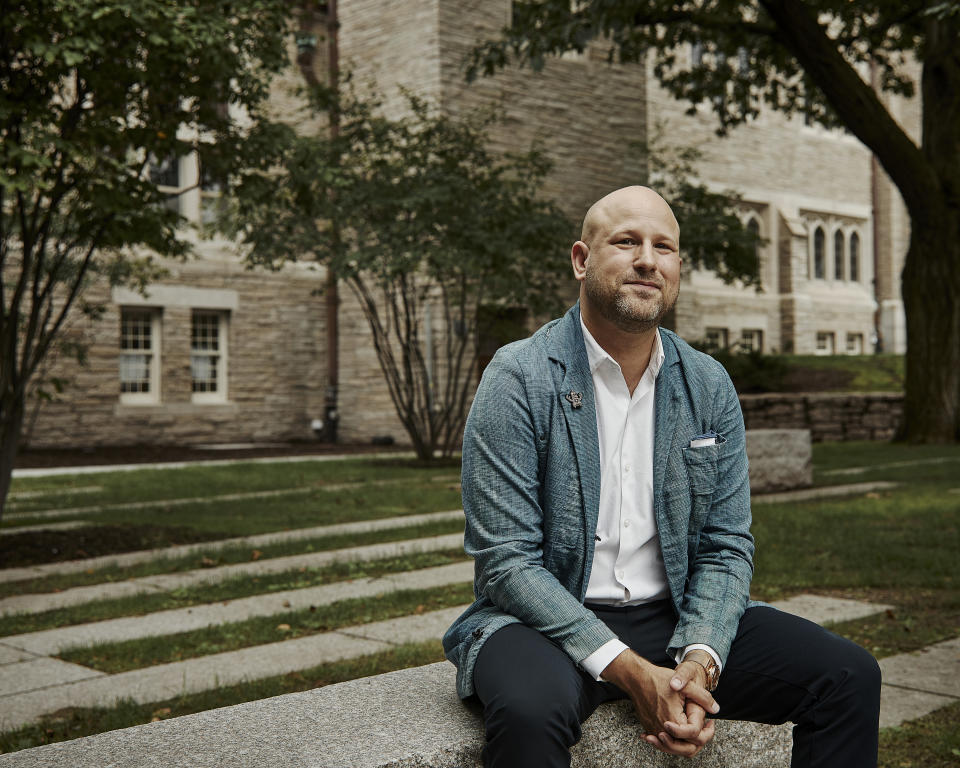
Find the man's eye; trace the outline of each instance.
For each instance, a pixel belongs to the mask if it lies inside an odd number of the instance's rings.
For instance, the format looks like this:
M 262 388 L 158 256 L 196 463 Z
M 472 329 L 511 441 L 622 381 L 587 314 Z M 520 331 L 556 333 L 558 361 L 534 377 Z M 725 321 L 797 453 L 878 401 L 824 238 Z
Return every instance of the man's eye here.
M 617 242 L 619 243 L 617 244 L 630 245 L 635 245 L 637 241 L 632 238 L 623 238 Z

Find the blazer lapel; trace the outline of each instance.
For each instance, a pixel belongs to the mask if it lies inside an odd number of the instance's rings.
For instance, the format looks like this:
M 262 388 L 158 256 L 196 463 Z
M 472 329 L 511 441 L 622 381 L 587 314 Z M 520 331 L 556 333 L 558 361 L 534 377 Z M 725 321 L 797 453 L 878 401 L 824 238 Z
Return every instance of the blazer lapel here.
M 558 328 L 558 344 L 550 353 L 551 358 L 563 366 L 564 372 L 557 394 L 558 405 L 565 418 L 579 469 L 578 473 L 584 505 L 584 521 L 587 533 L 588 555 L 592 556 L 592 538 L 596 529 L 600 494 L 600 473 L 599 450 L 593 382 L 580 325 L 579 303 L 567 312 Z
M 682 595 L 685 567 L 679 567 L 686 562 L 686 527 L 688 521 L 675 519 L 668 515 L 664 502 L 664 488 L 668 467 L 671 460 L 677 460 L 678 453 L 672 450 L 676 435 L 681 402 L 682 373 L 679 356 L 674 345 L 665 334 L 661 334 L 665 358 L 656 383 L 655 402 L 654 481 L 653 487 L 654 509 L 663 556 L 672 593 Z

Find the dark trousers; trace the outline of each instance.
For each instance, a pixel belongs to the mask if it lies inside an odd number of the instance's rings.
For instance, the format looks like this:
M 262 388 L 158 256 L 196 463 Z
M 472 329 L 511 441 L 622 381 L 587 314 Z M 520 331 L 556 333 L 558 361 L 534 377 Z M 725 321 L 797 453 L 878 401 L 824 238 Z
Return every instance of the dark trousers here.
M 881 670 L 867 651 L 811 622 L 768 607 L 754 607 L 744 613 L 714 695 L 721 708 L 717 717 L 775 724 L 794 722 L 792 768 L 876 768 Z M 581 738 L 581 724 L 600 703 L 625 696 L 614 684 L 595 681 L 575 664 L 557 644 L 523 624 L 510 624 L 493 634 L 481 649 L 474 670 L 474 686 L 483 706 L 487 742 L 483 752 L 485 765 L 495 767 L 570 766 L 569 748 Z M 673 668 L 676 662 L 664 652 L 677 620 L 668 600 L 627 609 L 589 606 L 630 648 L 657 665 Z

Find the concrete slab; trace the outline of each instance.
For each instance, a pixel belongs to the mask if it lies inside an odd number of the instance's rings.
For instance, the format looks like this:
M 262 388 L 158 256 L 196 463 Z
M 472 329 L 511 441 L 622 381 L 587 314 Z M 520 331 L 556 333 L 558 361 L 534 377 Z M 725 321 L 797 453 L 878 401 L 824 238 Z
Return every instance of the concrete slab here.
M 308 768 L 480 768 L 483 731 L 478 708 L 465 706 L 456 698 L 453 666 L 445 662 L 346 682 L 310 691 L 266 699 L 0 756 L 0 766 L 94 768 Z M 605 766 L 643 766 L 647 768 L 785 768 L 790 764 L 790 726 L 775 727 L 718 721 L 716 736 L 704 752 L 692 761 L 661 755 L 638 738 L 639 724 L 625 701 L 602 705 L 584 724 L 582 741 L 572 751 L 572 768 L 601 768 Z
M 0 698 L 0 729 L 9 730 L 34 721 L 42 715 L 67 706 L 108 706 L 125 697 L 141 703 L 158 701 L 185 693 L 192 693 L 301 670 L 320 664 L 374 653 L 394 647 L 397 641 L 390 642 L 366 639 L 338 632 L 330 632 L 112 675 L 60 685 L 40 691 L 30 691 Z M 391 629 L 410 640 L 439 639 L 435 627 L 442 623 L 445 629 L 466 605 L 427 614 L 368 625 L 372 632 L 378 633 L 380 624 L 390 624 Z
M 108 584 L 77 587 L 55 593 L 19 595 L 0 599 L 0 616 L 4 616 L 22 613 L 37 613 L 104 599 L 113 599 L 153 592 L 164 591 L 152 585 L 131 581 L 115 582 Z
M 123 582 L 116 582 L 72 588 L 56 593 L 21 595 L 0 599 L 0 616 L 18 613 L 35 613 L 89 602 L 149 592 L 168 591 L 184 587 L 213 583 L 232 578 L 280 573 L 301 569 L 319 568 L 336 562 L 377 560 L 414 553 L 462 548 L 464 535 L 456 533 L 432 537 L 413 539 L 268 559 L 172 574 L 164 574 L 133 579 Z
M 94 513 L 109 510 L 145 510 L 188 505 L 263 498 L 303 495 L 313 492 L 316 488 L 308 487 L 220 495 L 216 496 L 164 499 L 141 502 L 128 502 L 68 508 L 62 508 L 21 512 L 5 516 L 9 520 L 32 518 L 55 518 Z
M 875 491 L 892 489 L 899 484 L 886 481 L 871 482 L 826 486 L 781 492 L 752 495 L 751 500 L 752 504 L 777 503 L 809 500 L 849 495 L 857 495 Z
M 416 455 L 412 452 L 372 452 L 368 453 L 312 455 L 277 457 L 224 459 L 208 460 L 133 464 L 32 468 L 14 469 L 13 479 L 31 477 L 45 477 L 69 475 L 84 475 L 134 471 L 146 469 L 178 469 L 194 466 L 221 466 L 239 464 L 326 462 L 344 460 L 375 458 L 387 460 L 394 459 L 408 459 Z
M 890 462 L 866 466 L 843 468 L 823 471 L 824 476 L 839 476 L 860 474 L 879 469 L 898 468 L 922 465 L 931 465 L 956 462 L 960 461 L 960 456 L 953 456 L 949 457 L 934 457 L 925 459 L 907 460 L 895 462 Z
M 143 616 L 128 617 L 6 637 L 2 641 L 11 651 L 17 649 L 43 655 L 56 655 L 68 648 L 155 636 L 161 636 L 201 629 L 208 626 L 242 621 L 253 617 L 280 614 L 349 599 L 361 598 L 398 590 L 431 588 L 456 583 L 470 583 L 473 578 L 473 562 L 466 562 L 393 574 L 378 578 L 361 579 L 302 589 L 282 591 L 224 602 L 153 613 Z M 0 655 L 4 646 L 0 644 Z
M 31 653 L 19 648 L 4 643 L 0 643 L 0 665 L 10 664 L 36 658 L 36 654 Z
M 922 717 L 942 707 L 959 701 L 955 698 L 883 684 L 881 688 L 881 699 L 880 728 L 885 728 L 898 726 L 904 722 Z
M 748 429 L 746 433 L 746 449 L 749 462 L 749 479 L 751 490 L 760 493 L 808 487 L 813 483 L 811 434 L 809 429 Z
M 414 615 L 339 630 L 344 634 L 354 637 L 362 638 L 397 644 L 420 641 L 427 638 L 440 638 L 467 606 L 461 606 L 456 608 Z
M 91 493 L 99 492 L 103 490 L 103 486 L 95 485 L 90 486 L 68 487 L 51 488 L 42 490 L 30 491 L 12 491 L 8 494 L 7 501 L 7 509 L 21 501 L 47 497 L 52 496 L 60 496 Z
M 807 594 L 801 594 L 771 604 L 783 611 L 802 617 L 820 624 L 828 624 L 857 619 L 883 612 L 891 608 L 889 605 L 839 598 Z
M 44 657 L 40 657 L 9 664 L 0 665 L 0 709 L 3 705 L 4 698 L 19 693 L 95 678 L 105 677 L 104 673 L 64 661 Z
M 208 553 L 231 547 L 249 546 L 254 548 L 280 542 L 288 542 L 346 534 L 361 533 L 414 526 L 427 523 L 463 519 L 463 510 L 451 510 L 438 512 L 350 522 L 299 529 L 270 532 L 262 534 L 184 545 L 26 567 L 0 570 L 0 583 L 101 569 L 110 566 L 126 566 L 163 559 L 172 559 L 199 553 Z
M 955 638 L 925 648 L 914 653 L 899 655 L 880 660 L 880 664 L 885 684 L 947 696 L 960 698 L 960 638 Z
M 90 521 L 78 520 L 68 521 L 22 526 L 6 526 L 0 529 L 0 536 L 7 535 L 13 535 L 48 530 L 68 530 L 75 529 L 91 525 Z

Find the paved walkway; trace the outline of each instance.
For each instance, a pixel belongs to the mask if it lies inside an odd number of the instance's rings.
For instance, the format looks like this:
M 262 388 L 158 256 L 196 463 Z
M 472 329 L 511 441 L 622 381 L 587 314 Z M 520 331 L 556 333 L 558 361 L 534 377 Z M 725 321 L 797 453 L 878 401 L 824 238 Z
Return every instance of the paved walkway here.
M 111 465 L 77 466 L 30 468 L 15 469 L 12 475 L 14 479 L 32 477 L 47 477 L 67 475 L 83 475 L 116 472 L 135 471 L 145 469 L 176 469 L 195 466 L 220 466 L 236 464 L 282 463 L 321 462 L 356 459 L 381 458 L 385 459 L 389 458 L 408 459 L 416 456 L 413 452 L 372 452 L 368 453 L 300 455 L 294 456 L 220 459 Z
M 455 549 L 463 546 L 463 533 L 454 533 L 439 536 L 405 540 L 305 554 L 294 555 L 176 573 L 162 574 L 131 579 L 124 581 L 83 586 L 52 593 L 18 595 L 0 600 L 0 616 L 22 613 L 37 613 L 95 601 L 126 597 L 148 593 L 162 593 L 181 588 L 209 584 L 233 578 L 260 576 L 304 569 L 316 569 L 338 562 L 375 560 L 417 553 Z
M 11 582 L 48 576 L 84 572 L 114 566 L 125 567 L 136 564 L 166 559 L 174 559 L 198 553 L 206 553 L 233 547 L 258 547 L 270 544 L 350 534 L 409 527 L 427 523 L 463 519 L 463 510 L 448 511 L 364 520 L 298 529 L 270 532 L 262 534 L 147 550 L 31 566 L 0 570 L 0 583 Z
M 0 653 L 9 648 L 35 655 L 56 655 L 70 648 L 101 643 L 111 643 L 153 636 L 164 636 L 201 629 L 209 626 L 308 609 L 344 600 L 371 597 L 391 591 L 434 588 L 459 583 L 470 583 L 473 579 L 473 561 L 467 561 L 448 565 L 391 574 L 379 577 L 359 579 L 306 588 L 280 591 L 227 601 L 64 627 L 0 638 Z
M 888 490 L 896 487 L 898 483 L 886 481 L 869 482 L 815 487 L 772 493 L 751 495 L 751 505 L 811 500 L 848 495 L 856 495 L 883 490 Z
M 42 715 L 64 707 L 85 706 L 108 706 L 123 697 L 143 704 L 185 694 L 306 669 L 316 665 L 387 650 L 402 643 L 437 639 L 465 605 L 440 611 L 340 629 L 335 631 L 111 675 L 1 645 L 9 651 L 0 657 L 0 727 L 7 730 L 36 720 Z M 960 638 L 934 645 L 917 654 L 901 654 L 880 661 L 884 676 L 882 725 L 886 727 L 921 715 L 960 698 Z M 815 621 L 842 620 L 885 610 L 885 606 L 810 596 L 799 596 L 775 605 L 785 610 L 797 610 Z

